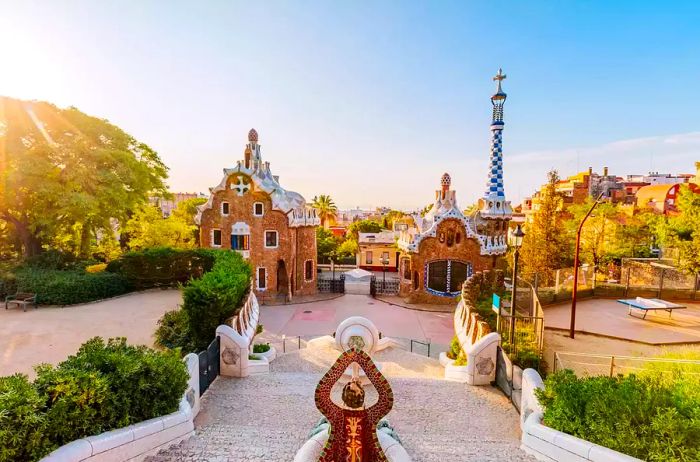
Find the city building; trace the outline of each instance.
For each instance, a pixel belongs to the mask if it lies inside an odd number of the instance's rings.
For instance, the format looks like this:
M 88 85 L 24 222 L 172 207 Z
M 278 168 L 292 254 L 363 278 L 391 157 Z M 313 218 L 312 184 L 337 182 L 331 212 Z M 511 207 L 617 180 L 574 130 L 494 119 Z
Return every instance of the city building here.
M 640 209 L 651 209 L 658 213 L 669 215 L 677 213 L 677 199 L 680 191 L 681 183 L 672 184 L 660 183 L 644 186 L 638 190 L 636 196 L 636 206 Z M 689 183 L 689 187 L 696 193 L 700 193 L 700 189 L 695 183 Z
M 263 162 L 257 132 L 251 128 L 243 158 L 234 168 L 224 168 L 224 175 L 219 185 L 213 188 L 207 202 L 199 207 L 196 221 L 200 228 L 200 243 L 201 247 L 231 249 L 236 250 L 249 261 L 254 271 L 254 290 L 263 300 L 268 297 L 281 296 L 291 299 L 295 295 L 311 294 L 317 292 L 316 275 L 316 227 L 321 223 L 315 212 L 300 194 L 284 189 L 279 182 L 279 177 L 271 174 L 269 162 Z
M 171 193 L 173 198 L 167 199 L 159 197 L 152 197 L 148 199 L 150 203 L 160 208 L 164 218 L 168 218 L 175 209 L 177 208 L 178 204 L 186 200 L 198 198 L 206 198 L 206 195 L 199 193 L 175 192 L 177 193 Z
M 359 233 L 357 260 L 357 266 L 362 269 L 370 271 L 387 271 L 394 272 L 398 271 L 400 252 L 395 244 L 398 237 L 398 232 L 385 230 L 377 233 Z
M 503 108 L 507 95 L 503 92 L 501 83 L 506 76 L 500 70 L 494 78 L 497 82 L 497 91 L 491 98 L 493 109 L 491 127 L 491 148 L 487 187 L 485 194 L 479 201 L 478 208 L 472 215 L 466 216 L 456 202 L 456 192 L 450 189 L 451 177 L 446 172 L 442 177 L 433 206 L 422 216 L 417 213 L 413 215 L 413 224 L 401 233 L 397 243 L 401 252 L 399 265 L 400 281 L 400 295 L 412 303 L 454 303 L 454 297 L 460 293 L 462 284 L 473 272 L 496 268 L 497 257 L 507 252 L 507 241 L 508 223 L 512 215 L 511 203 L 505 199 L 503 183 L 502 134 L 504 126 Z

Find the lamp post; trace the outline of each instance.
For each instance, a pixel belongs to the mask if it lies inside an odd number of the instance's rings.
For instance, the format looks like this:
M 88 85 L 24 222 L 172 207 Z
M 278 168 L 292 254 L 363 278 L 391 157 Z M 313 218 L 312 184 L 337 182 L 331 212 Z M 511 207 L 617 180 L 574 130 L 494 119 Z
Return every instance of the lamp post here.
M 385 289 L 386 273 L 387 266 L 389 263 L 388 257 L 383 257 L 381 261 L 381 262 L 383 266 L 383 278 L 382 291 L 383 295 L 385 293 Z
M 511 349 L 514 349 L 515 325 L 516 325 L 515 318 L 515 314 L 517 295 L 517 281 L 518 271 L 519 251 L 522 245 L 523 238 L 525 234 L 522 230 L 521 226 L 519 223 L 512 235 L 513 239 L 514 253 L 514 257 L 511 304 L 510 337 Z
M 597 205 L 599 204 L 604 193 L 601 192 L 578 226 L 576 237 L 576 243 L 574 263 L 574 273 L 573 288 L 570 321 L 570 331 L 569 335 L 571 339 L 575 339 L 575 328 L 576 306 L 577 299 L 578 279 L 579 267 L 580 263 L 579 259 L 581 234 L 584 223 L 591 214 Z M 595 277 L 595 267 L 594 269 L 594 279 Z

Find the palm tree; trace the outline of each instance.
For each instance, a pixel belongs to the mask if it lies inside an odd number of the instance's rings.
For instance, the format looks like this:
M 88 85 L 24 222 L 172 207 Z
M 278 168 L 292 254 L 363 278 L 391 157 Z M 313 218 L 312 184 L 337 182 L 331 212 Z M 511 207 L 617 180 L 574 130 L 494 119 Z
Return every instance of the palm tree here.
M 337 215 L 337 207 L 334 203 L 332 198 L 328 195 L 323 195 L 314 196 L 311 206 L 317 210 L 317 214 L 321 221 L 321 225 L 325 228 L 327 223 L 335 219 Z

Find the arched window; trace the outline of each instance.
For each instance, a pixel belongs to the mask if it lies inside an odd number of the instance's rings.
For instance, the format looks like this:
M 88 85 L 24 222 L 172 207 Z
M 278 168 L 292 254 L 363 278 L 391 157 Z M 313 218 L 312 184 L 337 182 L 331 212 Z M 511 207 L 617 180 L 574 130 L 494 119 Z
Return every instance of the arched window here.
M 413 289 L 416 290 L 419 288 L 419 275 L 417 271 L 414 271 L 413 276 Z
M 425 284 L 427 291 L 433 294 L 443 296 L 454 296 L 460 293 L 462 284 L 472 273 L 472 268 L 471 263 L 451 260 L 437 260 L 428 263 L 426 267 Z

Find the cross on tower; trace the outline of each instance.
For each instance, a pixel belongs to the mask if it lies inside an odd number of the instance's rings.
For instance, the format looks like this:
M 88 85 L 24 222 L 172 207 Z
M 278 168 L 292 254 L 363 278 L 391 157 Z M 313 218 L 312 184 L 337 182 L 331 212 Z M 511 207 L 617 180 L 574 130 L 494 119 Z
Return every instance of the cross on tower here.
M 500 67 L 497 74 L 497 75 L 493 77 L 493 80 L 496 81 L 496 80 L 499 81 L 499 85 L 501 81 L 507 78 L 507 75 L 502 73 L 502 69 Z

